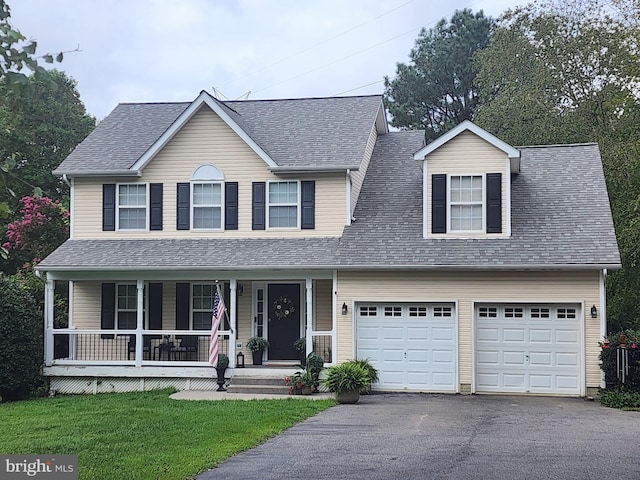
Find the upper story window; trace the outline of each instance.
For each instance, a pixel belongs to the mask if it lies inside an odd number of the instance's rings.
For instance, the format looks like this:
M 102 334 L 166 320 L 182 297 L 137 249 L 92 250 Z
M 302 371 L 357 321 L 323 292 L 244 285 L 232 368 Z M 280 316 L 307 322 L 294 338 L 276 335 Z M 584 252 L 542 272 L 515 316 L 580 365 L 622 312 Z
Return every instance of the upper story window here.
M 191 179 L 191 191 L 192 229 L 196 229 L 217 230 L 222 229 L 223 223 L 224 202 L 223 185 L 224 178 L 223 174 L 217 167 L 208 164 L 198 167 L 194 172 Z
M 268 182 L 267 204 L 268 216 L 268 228 L 297 228 L 299 224 L 299 182 L 295 181 L 284 181 L 280 182 Z
M 484 223 L 483 219 L 484 205 L 483 201 L 484 197 L 483 190 L 483 176 L 479 175 L 457 175 L 450 177 L 450 231 L 482 231 Z
M 148 227 L 148 205 L 147 201 L 148 197 L 146 184 L 119 184 L 117 194 L 117 228 L 120 230 L 146 230 Z
M 460 175 L 449 175 L 442 173 L 433 173 L 431 177 L 430 187 L 431 233 L 436 234 L 470 235 L 502 233 L 503 204 L 502 197 L 502 173 L 495 173 Z

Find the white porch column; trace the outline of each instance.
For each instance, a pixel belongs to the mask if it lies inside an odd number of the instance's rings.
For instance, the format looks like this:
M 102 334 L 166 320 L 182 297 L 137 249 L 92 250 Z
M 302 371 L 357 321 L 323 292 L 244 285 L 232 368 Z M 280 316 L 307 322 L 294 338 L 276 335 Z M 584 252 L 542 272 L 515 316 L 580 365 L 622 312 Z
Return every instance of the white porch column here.
M 307 354 L 311 353 L 313 349 L 313 340 L 312 336 L 313 328 L 313 284 L 311 278 L 307 277 L 306 280 L 306 334 L 305 332 L 306 340 L 306 350 Z
M 68 310 L 68 329 L 75 329 L 74 322 L 74 281 L 69 281 L 68 284 L 69 305 Z M 76 355 L 76 335 L 69 335 L 69 358 L 73 360 Z
M 47 278 L 45 285 L 44 300 L 45 333 L 44 358 L 46 366 L 51 366 L 53 362 L 54 352 L 54 339 L 53 335 L 54 319 L 54 281 Z
M 332 289 L 332 363 L 337 365 L 337 311 L 338 307 L 337 302 L 338 294 L 337 290 L 338 288 L 337 271 L 333 270 Z
M 136 311 L 137 315 L 136 340 L 135 364 L 138 368 L 142 365 L 143 355 L 143 339 L 144 317 L 144 280 L 138 279 L 136 283 L 137 289 L 137 307 Z
M 237 335 L 236 331 L 237 323 L 237 279 L 230 279 L 230 307 L 229 316 L 230 326 L 229 349 L 229 365 L 232 367 L 236 367 L 236 345 Z

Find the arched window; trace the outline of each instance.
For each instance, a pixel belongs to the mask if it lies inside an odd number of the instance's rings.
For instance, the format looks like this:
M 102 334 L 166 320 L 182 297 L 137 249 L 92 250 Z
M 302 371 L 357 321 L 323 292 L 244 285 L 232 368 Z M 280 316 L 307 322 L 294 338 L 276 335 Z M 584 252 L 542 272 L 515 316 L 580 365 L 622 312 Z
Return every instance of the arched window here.
M 223 224 L 223 219 L 224 191 L 223 186 L 224 176 L 221 170 L 215 166 L 210 164 L 205 164 L 196 168 L 192 175 L 191 181 L 192 229 L 211 230 L 221 229 Z

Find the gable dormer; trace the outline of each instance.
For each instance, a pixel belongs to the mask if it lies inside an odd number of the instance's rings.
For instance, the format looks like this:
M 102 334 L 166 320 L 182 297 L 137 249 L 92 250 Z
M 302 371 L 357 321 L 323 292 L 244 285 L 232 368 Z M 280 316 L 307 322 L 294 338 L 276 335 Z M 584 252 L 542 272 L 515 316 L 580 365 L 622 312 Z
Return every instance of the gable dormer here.
M 414 154 L 423 171 L 423 238 L 484 238 L 509 237 L 511 233 L 511 175 L 519 172 L 519 151 L 469 121 L 465 121 Z

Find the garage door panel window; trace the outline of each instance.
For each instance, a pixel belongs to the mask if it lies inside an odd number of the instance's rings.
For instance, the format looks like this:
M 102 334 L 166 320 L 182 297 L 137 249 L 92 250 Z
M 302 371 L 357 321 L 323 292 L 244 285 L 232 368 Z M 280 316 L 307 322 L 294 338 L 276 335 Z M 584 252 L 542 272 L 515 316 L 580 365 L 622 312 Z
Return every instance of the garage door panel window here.
M 480 307 L 479 310 L 478 316 L 481 318 L 497 318 L 497 308 L 495 307 Z
M 377 307 L 373 306 L 361 306 L 360 308 L 360 312 L 359 312 L 361 317 L 368 317 L 377 316 Z
M 401 317 L 402 315 L 402 307 L 398 306 L 385 306 L 384 309 L 384 316 L 389 317 Z
M 576 317 L 576 309 L 570 308 L 558 308 L 557 311 L 557 318 L 560 319 L 575 319 Z
M 425 306 L 413 306 L 409 307 L 409 316 L 412 317 L 426 317 L 428 313 L 427 307 Z
M 530 311 L 531 318 L 550 318 L 550 309 L 548 308 L 531 308 L 531 313 Z
M 452 307 L 448 306 L 434 306 L 433 309 L 433 313 L 434 317 L 451 317 L 453 313 L 453 311 Z

